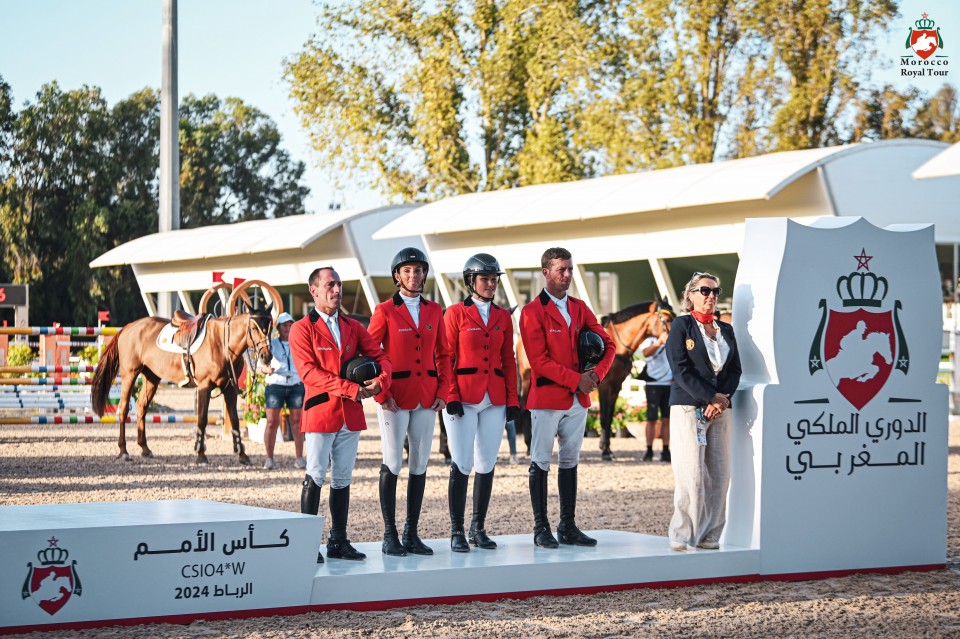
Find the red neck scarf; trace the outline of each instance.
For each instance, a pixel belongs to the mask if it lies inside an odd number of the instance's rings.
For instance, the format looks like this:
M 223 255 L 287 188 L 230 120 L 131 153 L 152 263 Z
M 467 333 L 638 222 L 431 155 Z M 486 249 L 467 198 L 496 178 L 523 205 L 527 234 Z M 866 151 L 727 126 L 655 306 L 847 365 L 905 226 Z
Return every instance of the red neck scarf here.
M 695 310 L 691 310 L 691 314 L 696 320 L 702 324 L 712 324 L 715 319 L 715 314 L 704 314 L 699 312 Z

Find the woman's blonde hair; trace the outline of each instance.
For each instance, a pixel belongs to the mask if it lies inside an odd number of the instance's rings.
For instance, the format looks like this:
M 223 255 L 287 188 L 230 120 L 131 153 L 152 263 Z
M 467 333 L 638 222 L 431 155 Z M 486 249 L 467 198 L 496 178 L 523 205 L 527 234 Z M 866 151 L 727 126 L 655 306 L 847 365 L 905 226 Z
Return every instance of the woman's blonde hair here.
M 720 278 L 708 272 L 695 272 L 684 288 L 681 303 L 683 310 L 688 312 L 693 309 L 694 305 L 690 297 L 690 293 L 697 289 L 696 284 L 703 279 L 713 279 L 719 287 L 720 283 Z

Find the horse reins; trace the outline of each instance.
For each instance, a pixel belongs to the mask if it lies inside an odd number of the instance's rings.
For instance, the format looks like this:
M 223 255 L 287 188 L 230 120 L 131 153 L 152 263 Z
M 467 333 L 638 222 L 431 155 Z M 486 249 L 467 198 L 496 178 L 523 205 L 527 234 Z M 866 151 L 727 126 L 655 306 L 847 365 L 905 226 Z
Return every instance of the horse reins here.
M 245 397 L 245 389 L 241 389 L 237 378 L 231 351 L 229 347 L 229 338 L 231 322 L 235 316 L 229 316 L 225 323 L 225 329 L 223 333 L 223 350 L 225 354 L 225 359 L 229 373 L 229 380 L 237 388 L 238 392 L 241 396 Z M 259 342 L 255 340 L 250 327 L 250 322 L 253 318 L 248 316 L 247 331 L 247 336 L 249 341 L 253 342 L 258 358 L 261 351 L 261 345 L 267 342 L 268 338 L 254 319 L 254 324 L 263 337 Z M 244 347 L 243 351 L 248 350 Z
M 609 321 L 608 322 L 612 329 L 614 336 L 619 344 L 626 352 L 626 354 L 618 354 L 616 357 L 631 358 L 637 349 L 636 347 L 632 349 L 626 344 L 625 344 L 620 335 L 615 322 Z M 664 311 L 661 310 L 652 311 L 654 312 L 664 331 L 669 329 L 663 316 Z

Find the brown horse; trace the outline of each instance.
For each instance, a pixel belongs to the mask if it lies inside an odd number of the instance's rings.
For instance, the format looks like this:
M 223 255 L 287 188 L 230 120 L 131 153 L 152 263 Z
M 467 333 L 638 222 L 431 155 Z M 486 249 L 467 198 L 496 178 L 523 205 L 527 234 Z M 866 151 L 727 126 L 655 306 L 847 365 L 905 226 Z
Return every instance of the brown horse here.
M 600 448 L 603 460 L 610 461 L 614 458 L 610 448 L 611 428 L 616 401 L 619 396 L 622 385 L 630 374 L 633 366 L 633 356 L 642 341 L 649 336 L 658 337 L 665 332 L 669 332 L 673 315 L 672 308 L 666 300 L 643 302 L 600 318 L 600 322 L 613 340 L 616 347 L 615 358 L 608 373 L 601 382 L 598 390 L 599 396 L 599 416 L 601 425 Z
M 206 338 L 193 356 L 194 374 L 188 386 L 197 388 L 197 417 L 195 449 L 197 453 L 197 463 L 207 463 L 205 437 L 211 391 L 216 387 L 222 391 L 227 419 L 233 436 L 234 452 L 238 453 L 240 463 L 249 464 L 240 435 L 237 402 L 239 391 L 237 378 L 241 371 L 246 350 L 253 348 L 259 361 L 267 365 L 271 360 L 269 331 L 273 322 L 268 308 L 241 315 L 206 319 Z M 181 355 L 157 348 L 157 336 L 169 320 L 155 317 L 146 317 L 128 324 L 104 350 L 91 385 L 91 398 L 94 412 L 101 417 L 104 413 L 110 389 L 119 371 L 121 378 L 121 396 L 117 411 L 119 426 L 119 459 L 131 460 L 126 448 L 125 425 L 131 393 L 138 375 L 143 375 L 144 383 L 137 399 L 137 441 L 143 457 L 153 457 L 146 440 L 145 415 L 161 380 L 180 381 L 184 375 Z

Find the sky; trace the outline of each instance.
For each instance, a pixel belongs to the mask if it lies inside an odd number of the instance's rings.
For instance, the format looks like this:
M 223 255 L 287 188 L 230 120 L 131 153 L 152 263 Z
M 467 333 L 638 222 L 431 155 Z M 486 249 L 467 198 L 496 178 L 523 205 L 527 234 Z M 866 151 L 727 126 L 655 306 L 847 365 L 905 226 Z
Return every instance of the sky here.
M 336 189 L 329 175 L 315 165 L 307 137 L 294 111 L 282 73 L 283 58 L 295 55 L 315 30 L 316 9 L 309 0 L 178 0 L 179 95 L 212 93 L 221 98 L 234 96 L 268 114 L 276 122 L 291 156 L 307 164 L 306 184 L 312 189 L 306 208 L 322 213 L 333 200 L 348 208 L 370 208 L 386 202 L 378 193 L 356 188 Z M 0 0 L 0 74 L 11 85 L 17 107 L 33 99 L 43 84 L 56 80 L 65 91 L 85 85 L 100 86 L 110 105 L 146 86 L 159 88 L 161 79 L 161 52 L 162 0 Z M 901 75 L 899 57 L 910 53 L 903 44 L 915 20 L 924 12 L 940 26 L 949 73 L 946 80 L 956 85 L 960 76 L 960 3 L 955 0 L 907 0 L 900 3 L 900 17 L 891 24 L 888 36 L 879 43 L 879 57 L 864 62 L 876 82 L 892 83 L 902 89 L 912 85 L 930 93 L 941 86 L 945 78 L 908 78 Z

